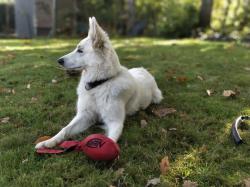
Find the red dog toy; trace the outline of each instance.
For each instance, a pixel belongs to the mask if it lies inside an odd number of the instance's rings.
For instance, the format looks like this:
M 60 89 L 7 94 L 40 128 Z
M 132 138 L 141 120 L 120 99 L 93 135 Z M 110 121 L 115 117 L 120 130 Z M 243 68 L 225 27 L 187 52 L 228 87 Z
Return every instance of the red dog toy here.
M 59 147 L 64 149 L 53 149 L 45 148 L 37 149 L 36 152 L 40 154 L 58 154 L 74 150 L 76 151 L 80 151 L 84 152 L 87 156 L 93 160 L 100 161 L 108 161 L 116 159 L 119 155 L 120 151 L 120 149 L 117 143 L 116 143 L 111 139 L 101 134 L 92 134 L 86 138 L 82 141 L 65 141 L 58 145 Z

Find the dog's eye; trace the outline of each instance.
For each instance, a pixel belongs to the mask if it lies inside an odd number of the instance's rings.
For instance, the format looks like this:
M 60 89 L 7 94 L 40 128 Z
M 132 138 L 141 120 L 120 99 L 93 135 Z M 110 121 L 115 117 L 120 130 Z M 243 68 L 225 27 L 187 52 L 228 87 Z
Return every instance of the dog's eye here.
M 78 54 L 79 53 L 83 53 L 83 50 L 81 49 L 77 49 Z

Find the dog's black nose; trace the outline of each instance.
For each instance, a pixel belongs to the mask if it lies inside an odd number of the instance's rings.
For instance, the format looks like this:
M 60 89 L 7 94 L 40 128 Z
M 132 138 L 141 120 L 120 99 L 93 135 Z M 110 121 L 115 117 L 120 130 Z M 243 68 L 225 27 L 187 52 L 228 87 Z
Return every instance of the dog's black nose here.
M 64 59 L 63 58 L 59 58 L 57 61 L 60 65 L 64 65 Z

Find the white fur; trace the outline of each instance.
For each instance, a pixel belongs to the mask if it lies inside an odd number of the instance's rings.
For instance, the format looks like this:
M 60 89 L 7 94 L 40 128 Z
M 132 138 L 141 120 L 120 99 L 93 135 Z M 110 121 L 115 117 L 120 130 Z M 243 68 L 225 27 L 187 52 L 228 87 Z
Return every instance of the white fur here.
M 121 135 L 126 114 L 133 114 L 140 109 L 145 109 L 152 103 L 159 103 L 162 99 L 162 95 L 156 83 L 154 78 L 148 71 L 143 68 L 134 68 L 129 70 L 126 68 L 120 65 L 118 57 L 111 44 L 107 35 L 98 24 L 94 17 L 89 19 L 89 27 L 90 25 L 88 36 L 80 42 L 75 50 L 61 58 L 64 60 L 64 67 L 70 69 L 81 68 L 85 70 L 82 74 L 77 90 L 78 97 L 77 106 L 77 113 L 73 120 L 56 135 L 50 139 L 37 144 L 35 148 L 48 147 L 53 147 L 64 140 L 85 130 L 96 122 L 100 122 L 104 123 L 104 127 L 107 136 L 115 141 L 117 141 Z M 90 90 L 86 90 L 85 87 L 86 83 L 108 78 L 111 78 L 109 80 Z M 79 53 L 78 49 L 84 51 Z

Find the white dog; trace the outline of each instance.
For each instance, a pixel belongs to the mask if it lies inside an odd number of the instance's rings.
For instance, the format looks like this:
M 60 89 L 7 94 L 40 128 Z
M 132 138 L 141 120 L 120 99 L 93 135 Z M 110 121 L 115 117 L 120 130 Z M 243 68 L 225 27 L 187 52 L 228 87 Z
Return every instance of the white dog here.
M 88 36 L 79 43 L 74 51 L 60 58 L 57 62 L 67 69 L 73 69 L 80 68 L 85 70 L 81 77 L 77 90 L 78 97 L 77 106 L 77 113 L 73 120 L 57 134 L 50 139 L 37 144 L 35 148 L 48 147 L 52 147 L 72 136 L 82 132 L 92 125 L 97 122 L 102 122 L 107 136 L 116 142 L 119 138 L 123 129 L 123 125 L 126 114 L 133 114 L 140 109 L 144 109 L 152 103 L 159 103 L 162 99 L 162 95 L 156 83 L 154 78 L 148 71 L 143 68 L 134 68 L 129 70 L 126 68 L 120 65 L 118 57 L 110 42 L 109 38 L 102 28 L 98 24 L 95 18 L 89 18 L 89 29 Z

